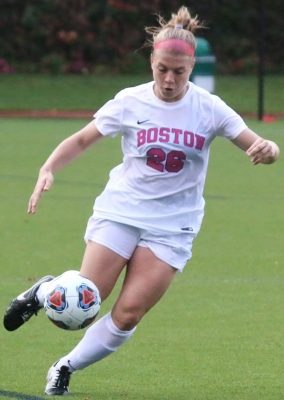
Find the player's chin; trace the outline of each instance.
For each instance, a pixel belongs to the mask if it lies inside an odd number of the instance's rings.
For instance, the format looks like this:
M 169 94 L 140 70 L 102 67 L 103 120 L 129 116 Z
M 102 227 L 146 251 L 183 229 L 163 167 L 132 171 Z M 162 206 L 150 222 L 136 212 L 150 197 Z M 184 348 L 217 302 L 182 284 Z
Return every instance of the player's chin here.
M 163 92 L 163 96 L 166 102 L 167 101 L 172 102 L 172 101 L 176 101 L 179 97 L 178 92 L 172 89 L 164 89 Z

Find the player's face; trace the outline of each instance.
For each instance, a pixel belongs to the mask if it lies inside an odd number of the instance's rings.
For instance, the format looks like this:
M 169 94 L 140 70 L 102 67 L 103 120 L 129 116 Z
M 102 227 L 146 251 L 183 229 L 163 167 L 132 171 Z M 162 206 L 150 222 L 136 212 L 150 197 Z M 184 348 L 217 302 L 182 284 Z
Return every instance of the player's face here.
M 164 50 L 159 49 L 154 51 L 151 57 L 151 65 L 153 73 L 153 77 L 155 82 L 154 87 L 154 91 L 157 97 L 166 102 L 173 102 L 182 98 L 185 94 L 188 88 L 188 81 L 194 65 L 194 58 L 187 55 L 179 54 L 174 54 Z

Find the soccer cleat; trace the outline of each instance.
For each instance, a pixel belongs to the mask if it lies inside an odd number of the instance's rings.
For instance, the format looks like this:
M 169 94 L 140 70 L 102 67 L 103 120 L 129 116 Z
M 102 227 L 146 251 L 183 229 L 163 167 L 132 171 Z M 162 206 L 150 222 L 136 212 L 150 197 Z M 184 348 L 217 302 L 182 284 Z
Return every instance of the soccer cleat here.
M 37 291 L 42 283 L 51 281 L 55 277 L 51 276 L 45 276 L 37 282 L 29 289 L 12 300 L 5 313 L 3 321 L 4 327 L 9 331 L 13 331 L 17 329 L 31 318 L 34 314 L 37 315 L 37 313 L 42 307 L 39 303 L 36 295 Z
M 68 366 L 62 365 L 61 367 L 57 367 L 58 362 L 56 362 L 49 370 L 47 376 L 47 384 L 45 390 L 45 394 L 48 395 L 65 395 L 69 393 L 69 389 L 68 387 L 70 379 L 71 374 L 72 372 L 70 371 Z

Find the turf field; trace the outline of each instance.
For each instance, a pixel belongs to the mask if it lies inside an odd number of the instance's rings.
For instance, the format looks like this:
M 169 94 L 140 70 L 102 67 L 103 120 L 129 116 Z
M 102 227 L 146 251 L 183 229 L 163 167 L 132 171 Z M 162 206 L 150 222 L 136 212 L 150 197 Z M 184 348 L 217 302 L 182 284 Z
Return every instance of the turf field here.
M 0 110 L 11 109 L 59 109 L 94 110 L 101 106 L 104 102 L 108 100 L 118 91 L 125 87 L 136 85 L 152 79 L 150 75 L 67 75 L 49 76 L 51 75 L 14 74 L 8 75 L 0 74 Z M 215 78 L 215 93 L 222 97 L 228 104 L 239 112 L 257 112 L 258 81 L 256 76 L 251 75 L 243 76 L 217 75 Z M 279 75 L 267 75 L 264 80 L 264 112 L 269 114 L 272 113 L 283 113 L 284 94 L 283 85 L 283 76 Z
M 272 166 L 252 166 L 244 154 L 224 140 L 218 139 L 213 145 L 205 194 L 207 205 L 203 227 L 194 245 L 193 258 L 183 273 L 179 275 L 166 296 L 141 324 L 132 340 L 112 356 L 72 377 L 71 388 L 73 400 L 280 400 L 284 395 L 283 367 L 284 353 L 283 334 L 284 266 L 283 160 Z M 1 250 L 0 254 L 1 282 L 0 300 L 2 313 L 11 298 L 44 274 L 58 274 L 65 270 L 78 268 L 84 247 L 82 237 L 87 219 L 91 212 L 94 197 L 101 191 L 107 179 L 109 169 L 120 160 L 120 145 L 118 139 L 105 139 L 58 175 L 52 191 L 45 196 L 38 214 L 31 217 L 25 213 L 27 201 L 34 184 L 39 166 L 56 144 L 87 121 L 57 120 L 2 119 L 0 134 L 0 200 Z M 82 332 L 66 332 L 52 326 L 42 312 L 18 331 L 9 333 L 0 328 L 1 360 L 0 399 L 42 400 L 47 369 L 59 357 L 70 350 L 81 336 Z M 251 127 L 276 141 L 284 148 L 284 122 L 265 124 L 249 121 Z M 109 308 L 115 293 L 102 307 L 102 314 Z

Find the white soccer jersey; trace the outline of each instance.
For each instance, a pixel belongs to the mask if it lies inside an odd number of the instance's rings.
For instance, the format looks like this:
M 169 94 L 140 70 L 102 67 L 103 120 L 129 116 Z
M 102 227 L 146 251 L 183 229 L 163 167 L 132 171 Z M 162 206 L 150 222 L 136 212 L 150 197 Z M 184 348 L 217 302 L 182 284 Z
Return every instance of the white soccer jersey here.
M 191 83 L 187 92 L 183 98 L 175 102 L 165 102 L 156 97 L 153 90 L 154 81 L 131 88 L 125 89 L 118 93 L 113 100 L 108 101 L 95 115 L 95 125 L 104 136 L 122 134 L 123 163 L 111 170 L 109 180 L 102 194 L 97 197 L 94 206 L 94 215 L 135 226 L 144 229 L 149 229 L 153 232 L 170 234 L 186 232 L 196 234 L 200 228 L 204 212 L 204 203 L 203 192 L 208 162 L 210 143 L 218 135 L 234 140 L 246 127 L 244 120 L 218 97 Z

